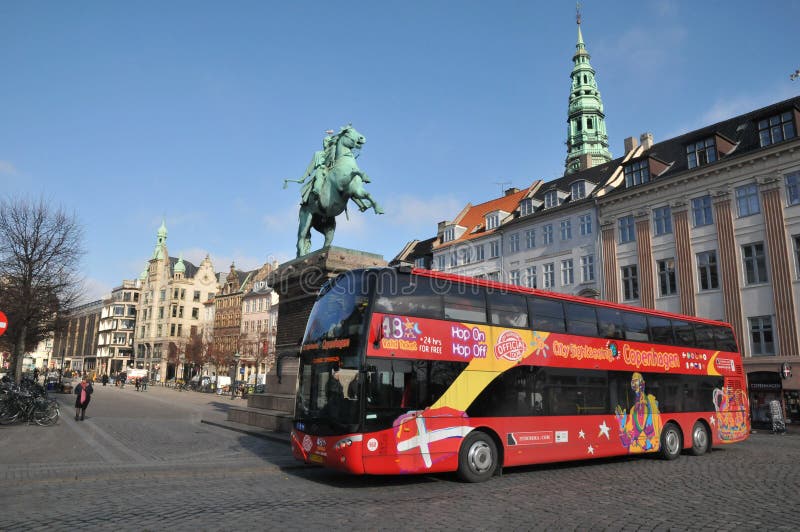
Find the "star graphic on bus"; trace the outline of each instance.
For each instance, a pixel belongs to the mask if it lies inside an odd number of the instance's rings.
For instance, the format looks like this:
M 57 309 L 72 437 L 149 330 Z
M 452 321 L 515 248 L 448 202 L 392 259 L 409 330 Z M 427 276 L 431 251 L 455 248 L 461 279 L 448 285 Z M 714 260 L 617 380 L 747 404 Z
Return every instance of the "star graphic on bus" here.
M 591 445 L 589 445 L 587 450 L 588 454 L 594 455 L 594 451 L 595 451 L 594 447 Z
M 541 337 L 539 331 L 534 331 L 533 334 L 533 341 L 531 342 L 531 346 L 536 354 L 538 356 L 547 357 L 547 352 L 549 347 L 546 343 L 547 334 Z
M 715 425 L 715 421 L 716 421 L 714 416 L 712 414 L 709 419 L 710 424 L 713 426 Z
M 579 439 L 585 439 L 585 434 L 583 430 L 581 429 L 578 434 Z
M 598 433 L 598 437 L 601 435 L 605 435 L 607 439 L 610 439 L 609 432 L 610 427 L 606 424 L 605 420 L 603 420 L 602 424 L 599 425 L 600 432 Z
M 404 337 L 411 339 L 416 339 L 421 333 L 418 322 L 412 322 L 407 316 L 403 325 L 405 330 Z

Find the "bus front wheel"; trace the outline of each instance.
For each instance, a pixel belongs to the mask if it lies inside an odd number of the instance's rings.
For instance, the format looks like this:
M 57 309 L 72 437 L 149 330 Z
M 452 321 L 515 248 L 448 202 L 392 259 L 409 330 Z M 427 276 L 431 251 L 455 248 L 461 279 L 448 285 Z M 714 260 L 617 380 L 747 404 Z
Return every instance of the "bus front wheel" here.
M 481 431 L 473 431 L 463 440 L 459 453 L 459 469 L 458 471 L 460 478 L 468 482 L 482 482 L 487 480 L 492 477 L 498 466 L 498 454 L 496 445 L 492 438 L 487 434 Z
M 660 447 L 661 457 L 667 460 L 674 460 L 679 456 L 682 450 L 682 437 L 679 428 L 674 423 L 670 422 L 663 427 L 660 440 Z
M 698 456 L 705 454 L 710 448 L 710 437 L 707 429 L 704 423 L 697 421 L 692 430 L 692 442 L 691 455 Z

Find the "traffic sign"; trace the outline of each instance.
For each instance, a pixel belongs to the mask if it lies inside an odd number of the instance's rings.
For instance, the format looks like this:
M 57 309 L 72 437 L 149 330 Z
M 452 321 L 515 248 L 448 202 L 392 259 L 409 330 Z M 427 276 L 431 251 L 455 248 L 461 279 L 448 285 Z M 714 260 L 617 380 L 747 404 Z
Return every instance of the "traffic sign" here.
M 8 325 L 8 321 L 6 316 L 1 310 L 0 312 L 0 336 L 1 336 L 6 332 Z

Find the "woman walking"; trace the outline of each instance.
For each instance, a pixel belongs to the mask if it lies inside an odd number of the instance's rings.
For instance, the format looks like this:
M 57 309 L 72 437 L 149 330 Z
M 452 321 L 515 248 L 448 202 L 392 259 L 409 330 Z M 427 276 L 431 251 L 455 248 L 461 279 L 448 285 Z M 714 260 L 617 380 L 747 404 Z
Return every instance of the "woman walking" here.
M 75 387 L 76 400 L 75 405 L 76 411 L 75 416 L 75 420 L 84 420 L 86 409 L 90 401 L 91 395 L 93 392 L 93 388 L 88 376 L 84 376 L 80 384 Z

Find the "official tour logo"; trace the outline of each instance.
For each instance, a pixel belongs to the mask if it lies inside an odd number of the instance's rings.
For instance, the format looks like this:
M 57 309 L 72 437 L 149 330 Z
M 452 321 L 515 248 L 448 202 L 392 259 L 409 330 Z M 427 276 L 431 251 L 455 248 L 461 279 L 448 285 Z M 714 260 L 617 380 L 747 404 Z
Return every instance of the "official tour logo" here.
M 496 359 L 502 358 L 514 362 L 518 361 L 524 356 L 526 349 L 526 343 L 517 332 L 506 330 L 498 338 L 494 348 Z

